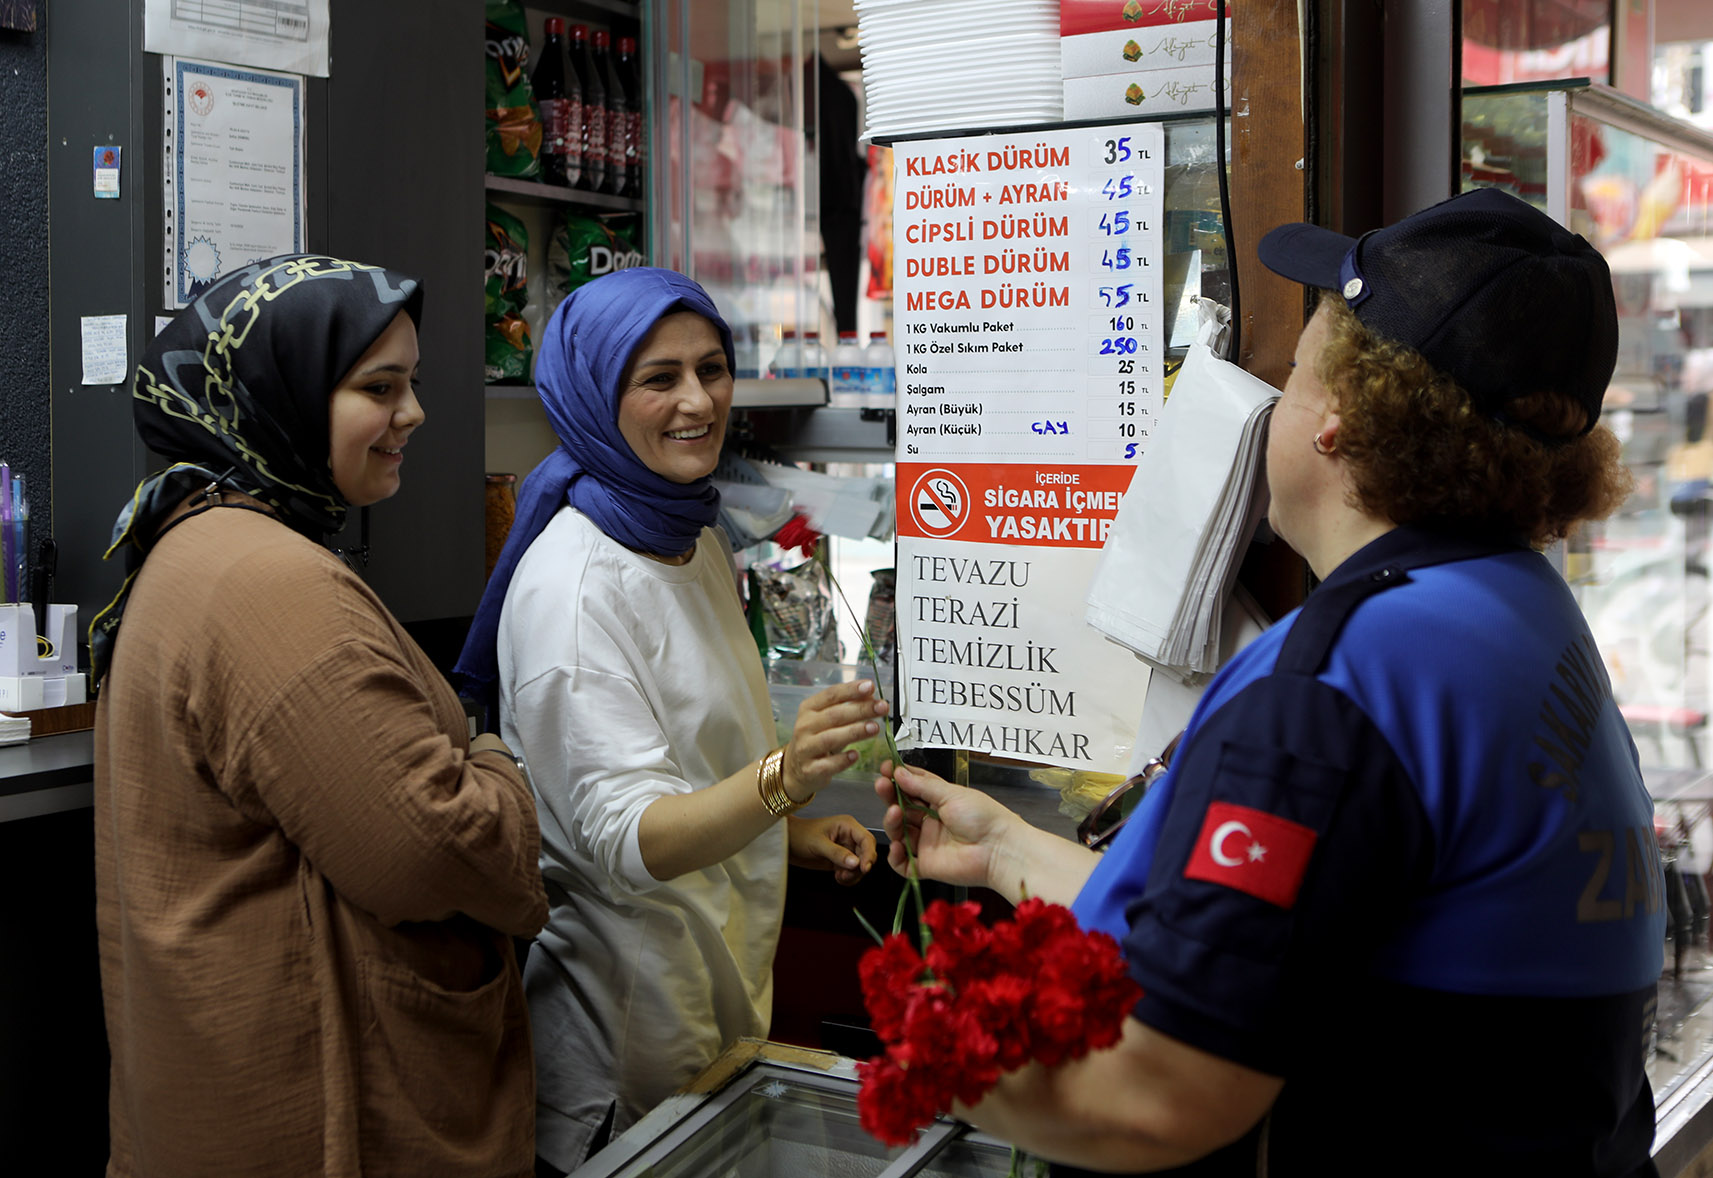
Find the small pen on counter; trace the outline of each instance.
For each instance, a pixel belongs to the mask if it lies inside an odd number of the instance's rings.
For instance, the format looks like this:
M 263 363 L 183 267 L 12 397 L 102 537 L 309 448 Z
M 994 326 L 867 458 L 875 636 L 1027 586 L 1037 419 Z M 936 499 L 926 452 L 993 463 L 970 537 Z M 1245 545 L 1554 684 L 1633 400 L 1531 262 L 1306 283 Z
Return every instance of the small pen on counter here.
M 36 563 L 32 571 L 32 578 L 30 587 L 36 626 L 38 636 L 46 634 L 45 618 L 48 606 L 52 599 L 54 580 L 57 574 L 57 544 L 50 536 L 40 539 Z
M 28 600 L 29 582 L 29 524 L 30 513 L 24 474 L 15 472 L 12 476 L 14 558 L 13 564 L 16 599 L 21 602 Z
M 13 525 L 12 481 L 9 464 L 0 459 L 0 605 L 18 602 L 20 590 L 16 583 L 16 540 Z

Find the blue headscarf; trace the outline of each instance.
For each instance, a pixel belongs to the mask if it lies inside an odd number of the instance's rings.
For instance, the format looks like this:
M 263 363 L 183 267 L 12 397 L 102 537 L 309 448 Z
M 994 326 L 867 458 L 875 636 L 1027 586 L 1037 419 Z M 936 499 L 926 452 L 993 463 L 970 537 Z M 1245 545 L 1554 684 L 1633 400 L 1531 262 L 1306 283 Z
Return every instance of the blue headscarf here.
M 718 517 L 719 495 L 710 477 L 677 484 L 654 472 L 637 457 L 618 429 L 622 374 L 642 340 L 664 316 L 684 310 L 701 314 L 717 328 L 729 365 L 736 365 L 731 331 L 706 292 L 694 281 L 671 270 L 639 267 L 614 272 L 576 290 L 559 305 L 544 329 L 535 375 L 539 395 L 560 444 L 521 484 L 513 526 L 493 570 L 453 675 L 461 690 L 492 707 L 497 691 L 497 633 L 502 606 L 518 561 L 562 505 L 569 504 L 592 520 L 607 536 L 636 551 L 664 554 L 685 552 Z

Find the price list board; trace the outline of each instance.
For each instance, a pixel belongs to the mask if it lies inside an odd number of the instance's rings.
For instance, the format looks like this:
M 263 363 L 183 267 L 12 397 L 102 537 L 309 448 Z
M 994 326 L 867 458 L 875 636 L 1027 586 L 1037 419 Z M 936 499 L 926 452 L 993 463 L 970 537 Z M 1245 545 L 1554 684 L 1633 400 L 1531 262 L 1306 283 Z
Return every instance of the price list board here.
M 1126 771 L 1148 678 L 1142 664 L 1083 623 L 1084 597 L 1098 557 L 1160 411 L 1167 325 L 1162 293 L 1164 135 L 1158 122 L 920 141 L 895 145 L 894 304 L 897 373 L 898 619 L 902 744 L 962 748 L 1028 761 L 1115 773 Z

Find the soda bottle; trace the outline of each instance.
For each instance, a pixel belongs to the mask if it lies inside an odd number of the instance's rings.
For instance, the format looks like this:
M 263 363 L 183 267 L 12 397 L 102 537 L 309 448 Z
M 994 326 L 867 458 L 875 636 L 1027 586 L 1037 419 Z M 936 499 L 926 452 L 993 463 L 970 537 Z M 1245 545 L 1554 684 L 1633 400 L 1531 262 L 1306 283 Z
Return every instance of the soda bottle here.
M 625 135 L 627 118 L 626 109 L 627 97 L 612 54 L 610 34 L 604 30 L 593 33 L 593 67 L 602 84 L 605 94 L 606 174 L 604 184 L 597 190 L 617 194 L 623 189 L 625 177 Z
M 543 140 L 540 158 L 540 179 L 546 183 L 565 186 L 570 184 L 568 165 L 570 124 L 572 103 L 567 93 L 565 64 L 564 19 L 550 16 L 545 22 L 545 38 L 531 82 L 543 125 Z
M 585 114 L 583 78 L 568 48 L 565 61 L 568 122 L 566 141 L 566 170 L 568 187 L 581 187 L 584 168 L 584 122 Z
M 605 191 L 607 184 L 607 100 L 603 76 L 596 68 L 589 47 L 587 25 L 578 24 L 571 27 L 571 64 L 582 85 L 582 173 L 578 187 L 592 191 Z
M 625 183 L 619 194 L 640 199 L 646 193 L 645 172 L 646 148 L 644 140 L 642 81 L 635 37 L 619 38 L 618 65 L 626 96 L 625 156 Z

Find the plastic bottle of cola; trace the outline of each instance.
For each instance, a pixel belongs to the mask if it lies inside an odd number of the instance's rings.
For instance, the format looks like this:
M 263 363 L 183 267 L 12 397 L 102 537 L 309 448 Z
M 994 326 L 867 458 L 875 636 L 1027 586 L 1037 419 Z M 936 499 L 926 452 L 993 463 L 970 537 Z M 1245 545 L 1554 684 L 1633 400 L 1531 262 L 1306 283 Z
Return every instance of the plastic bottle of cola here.
M 607 131 L 606 122 L 607 100 L 603 79 L 597 70 L 589 46 L 587 25 L 578 24 L 571 27 L 570 61 L 573 69 L 582 84 L 582 171 L 578 187 L 592 191 L 605 191 L 607 180 Z
M 597 31 L 592 36 L 594 69 L 602 84 L 605 94 L 605 142 L 606 164 L 605 180 L 599 190 L 612 194 L 620 194 L 625 184 L 627 110 L 628 98 L 612 52 L 610 34 L 605 31 Z
M 531 83 L 543 123 L 543 141 L 540 155 L 541 179 L 545 183 L 563 186 L 570 185 L 568 164 L 572 101 L 569 97 L 565 64 L 564 22 L 563 18 L 551 17 L 545 21 L 545 37 Z
M 633 37 L 620 37 L 618 44 L 618 66 L 626 97 L 624 146 L 625 156 L 625 180 L 619 194 L 640 199 L 645 195 L 646 146 L 644 139 L 642 84 L 640 64 L 637 54 L 637 40 Z

